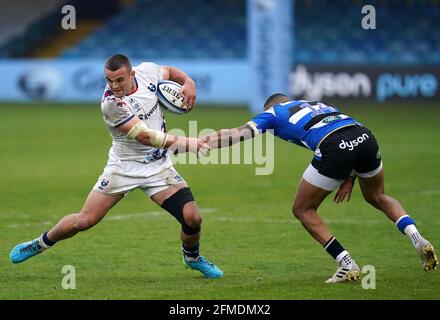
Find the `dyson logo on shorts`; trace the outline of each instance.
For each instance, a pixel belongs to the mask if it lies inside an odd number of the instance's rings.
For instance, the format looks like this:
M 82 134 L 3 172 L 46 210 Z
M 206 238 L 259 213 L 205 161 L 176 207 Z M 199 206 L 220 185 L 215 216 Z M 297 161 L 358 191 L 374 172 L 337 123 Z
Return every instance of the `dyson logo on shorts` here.
M 341 140 L 341 144 L 340 142 L 339 147 L 341 149 L 346 149 L 347 147 L 349 151 L 351 151 L 357 146 L 362 143 L 370 137 L 365 133 L 364 134 L 351 141 L 346 142 L 345 140 Z

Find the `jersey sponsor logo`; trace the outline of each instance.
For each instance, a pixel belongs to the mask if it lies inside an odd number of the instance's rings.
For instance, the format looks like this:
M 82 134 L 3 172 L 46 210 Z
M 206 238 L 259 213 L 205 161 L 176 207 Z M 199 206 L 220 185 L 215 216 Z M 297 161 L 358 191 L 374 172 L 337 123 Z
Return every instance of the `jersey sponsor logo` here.
M 356 139 L 349 141 L 341 140 L 341 143 L 339 144 L 339 148 L 343 150 L 347 148 L 348 148 L 349 151 L 355 150 L 353 149 L 368 139 L 369 139 L 369 136 L 365 133 L 360 136 L 359 135 Z
M 150 82 L 148 88 L 147 86 L 148 90 L 150 90 L 151 92 L 155 92 L 156 90 L 156 85 L 154 85 L 154 84 Z
M 342 119 L 342 117 L 338 115 L 334 115 L 336 116 L 329 116 L 323 119 L 322 122 L 327 123 L 328 123 L 338 120 Z
M 152 114 L 156 111 L 158 107 L 158 103 L 156 103 L 156 104 L 148 113 L 144 114 L 139 114 L 138 117 L 140 120 L 146 120 L 150 118 Z

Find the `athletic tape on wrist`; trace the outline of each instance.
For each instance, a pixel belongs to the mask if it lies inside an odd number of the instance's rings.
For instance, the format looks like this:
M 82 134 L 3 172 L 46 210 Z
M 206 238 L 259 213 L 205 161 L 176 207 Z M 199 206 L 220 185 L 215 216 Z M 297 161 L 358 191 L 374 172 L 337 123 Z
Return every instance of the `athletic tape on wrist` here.
M 153 146 L 161 148 L 165 145 L 167 138 L 165 133 L 161 131 L 149 129 L 144 122 L 141 121 L 134 125 L 131 129 L 127 134 L 128 137 L 134 139 L 141 133 L 144 132 L 148 134 L 150 140 L 150 144 Z

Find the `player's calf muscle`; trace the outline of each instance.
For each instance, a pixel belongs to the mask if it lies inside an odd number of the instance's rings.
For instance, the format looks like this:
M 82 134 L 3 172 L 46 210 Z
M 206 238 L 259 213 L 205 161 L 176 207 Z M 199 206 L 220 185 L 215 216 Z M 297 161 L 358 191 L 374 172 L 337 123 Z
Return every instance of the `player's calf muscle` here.
M 65 239 L 69 238 L 76 234 L 79 231 L 76 231 L 75 226 L 79 214 L 77 213 L 73 213 L 75 214 L 70 214 L 62 218 L 48 233 L 48 238 L 56 242 Z
M 73 226 L 74 231 L 78 231 L 76 232 L 83 231 L 89 229 L 98 223 L 100 219 L 95 218 L 90 216 L 85 216 L 82 214 L 78 214 L 77 218 Z

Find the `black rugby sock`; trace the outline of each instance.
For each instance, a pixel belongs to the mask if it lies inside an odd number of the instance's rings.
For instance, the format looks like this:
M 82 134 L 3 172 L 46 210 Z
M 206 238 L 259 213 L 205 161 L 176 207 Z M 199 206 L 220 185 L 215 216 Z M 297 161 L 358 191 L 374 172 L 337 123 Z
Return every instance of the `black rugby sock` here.
M 182 251 L 185 258 L 185 259 L 190 260 L 197 260 L 197 259 L 199 256 L 199 243 L 193 246 L 188 246 L 184 243 L 182 243 Z
M 335 237 L 331 237 L 329 241 L 324 245 L 325 250 L 339 263 L 348 253 L 337 240 Z

